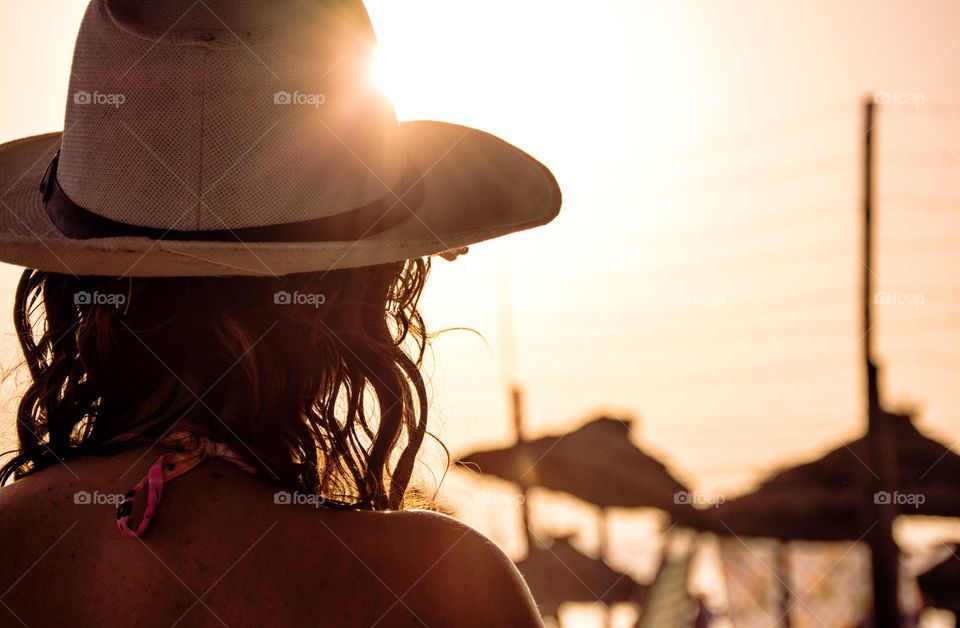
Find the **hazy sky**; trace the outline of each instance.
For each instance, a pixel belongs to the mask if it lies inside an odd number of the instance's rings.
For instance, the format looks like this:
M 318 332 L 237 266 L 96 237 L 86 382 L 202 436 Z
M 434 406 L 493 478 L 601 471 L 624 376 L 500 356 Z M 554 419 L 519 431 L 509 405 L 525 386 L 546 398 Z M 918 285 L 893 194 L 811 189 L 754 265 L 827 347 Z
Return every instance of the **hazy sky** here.
M 901 302 L 878 307 L 878 350 L 887 365 L 885 393 L 889 403 L 916 405 L 921 426 L 951 442 L 960 437 L 960 393 L 953 383 L 960 370 L 960 278 L 955 275 L 960 227 L 960 106 L 939 106 L 960 101 L 960 4 L 948 2 L 653 2 L 597 0 L 586 5 L 563 0 L 414 1 L 376 0 L 368 4 L 382 43 L 377 75 L 394 99 L 402 119 L 432 118 L 477 126 L 512 141 L 552 167 L 565 193 L 564 211 L 546 228 L 477 247 L 455 264 L 438 262 L 424 305 L 433 328 L 471 326 L 484 336 L 452 331 L 435 343 L 435 426 L 454 451 L 508 438 L 497 283 L 509 275 L 519 376 L 526 388 L 530 433 L 562 429 L 604 409 L 640 417 L 639 435 L 695 485 L 712 490 L 736 486 L 781 462 L 815 454 L 862 425 L 858 306 L 859 162 L 862 98 L 871 90 L 885 91 L 893 102 L 879 112 L 879 286 Z M 61 128 L 73 40 L 84 6 L 83 0 L 6 0 L 0 10 L 0 141 Z M 0 308 L 8 312 L 17 269 L 0 269 Z M 12 327 L 5 315 L 0 328 L 8 336 Z

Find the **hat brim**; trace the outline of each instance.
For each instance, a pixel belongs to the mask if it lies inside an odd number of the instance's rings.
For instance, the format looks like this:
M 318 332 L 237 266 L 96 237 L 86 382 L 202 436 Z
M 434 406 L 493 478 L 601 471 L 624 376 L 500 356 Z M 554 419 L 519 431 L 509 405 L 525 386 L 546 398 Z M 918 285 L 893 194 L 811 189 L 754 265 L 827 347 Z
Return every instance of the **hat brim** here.
M 371 237 L 353 241 L 301 242 L 220 242 L 157 240 L 139 237 L 71 239 L 58 232 L 45 211 L 39 185 L 46 168 L 60 144 L 61 132 L 32 137 L 0 145 L 0 261 L 46 271 L 78 275 L 121 276 L 273 276 L 373 265 L 432 255 L 548 223 L 559 213 L 562 192 L 550 171 L 534 158 L 495 136 L 468 127 L 433 121 L 401 122 L 400 127 L 408 154 L 423 175 L 424 201 L 400 223 Z M 106 185 L 122 185 L 123 181 L 102 183 Z

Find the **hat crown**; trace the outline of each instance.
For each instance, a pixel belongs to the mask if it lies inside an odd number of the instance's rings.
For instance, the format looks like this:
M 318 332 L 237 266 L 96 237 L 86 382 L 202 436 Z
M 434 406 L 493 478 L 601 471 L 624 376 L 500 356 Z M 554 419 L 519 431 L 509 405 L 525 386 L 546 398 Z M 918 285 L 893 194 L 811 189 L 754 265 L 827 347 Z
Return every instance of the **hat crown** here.
M 375 39 L 361 0 L 90 0 L 77 37 L 63 131 L 0 144 L 0 182 L 8 211 L 0 212 L 0 261 L 49 272 L 111 277 L 274 276 L 394 263 L 435 254 L 450 260 L 469 245 L 550 222 L 559 212 L 562 192 L 546 166 L 498 137 L 459 125 L 434 121 L 398 121 L 391 105 L 371 81 L 368 68 Z
M 102 217 L 142 227 L 204 231 L 294 223 L 346 213 L 385 196 L 403 178 L 406 161 L 393 108 L 368 77 L 375 38 L 365 9 L 359 0 L 281 0 L 266 2 L 215 0 L 92 0 L 84 18 L 76 44 L 58 178 L 70 200 Z
M 368 34 L 373 41 L 370 19 L 361 0 L 277 0 L 265 1 L 235 0 L 104 0 L 104 7 L 118 26 L 129 32 L 155 41 L 159 45 L 194 44 L 209 46 L 229 46 L 252 45 L 276 36 L 289 36 L 297 29 L 308 31 L 336 16 L 338 32 L 343 33 Z

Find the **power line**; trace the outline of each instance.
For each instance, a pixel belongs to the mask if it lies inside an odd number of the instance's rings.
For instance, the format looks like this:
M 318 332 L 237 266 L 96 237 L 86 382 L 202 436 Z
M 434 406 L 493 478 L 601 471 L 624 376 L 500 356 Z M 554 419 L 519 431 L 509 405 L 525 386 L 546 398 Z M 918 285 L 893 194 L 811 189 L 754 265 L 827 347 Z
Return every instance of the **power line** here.
M 778 340 L 808 343 L 813 340 L 832 341 L 841 341 L 850 339 L 852 343 L 850 330 L 829 334 L 825 332 L 800 331 L 804 326 L 784 321 L 776 321 L 775 326 L 764 329 L 750 328 L 749 333 L 737 334 L 720 332 L 716 329 L 707 329 L 703 328 L 689 329 L 674 334 L 659 336 L 654 340 L 662 342 L 643 342 L 642 347 L 668 346 L 675 350 L 683 347 L 682 340 L 693 341 L 697 347 L 710 348 L 732 345 L 755 348 L 760 341 Z M 705 340 L 698 336 L 706 333 L 712 334 Z M 852 321 L 840 321 L 844 324 L 852 325 Z M 808 321 L 812 323 L 823 324 L 818 321 Z
M 705 388 L 720 386 L 728 386 L 732 383 L 729 377 L 733 376 L 737 385 L 751 383 L 782 383 L 790 380 L 833 376 L 840 372 L 855 371 L 857 367 L 851 359 L 850 364 L 838 364 L 834 356 L 830 358 L 820 358 L 813 360 L 776 364 L 742 365 L 728 365 L 718 368 L 678 374 L 671 377 L 657 377 L 650 374 L 636 374 L 638 384 L 651 384 L 660 389 L 662 385 L 678 384 L 684 387 Z
M 927 356 L 923 359 L 918 359 L 908 356 L 906 357 L 898 357 L 895 363 L 887 368 L 899 368 L 903 367 L 913 369 L 917 369 L 941 371 L 955 371 L 960 370 L 960 361 L 944 359 L 943 356 L 936 357 L 932 356 Z
M 913 238 L 885 238 L 883 245 L 885 253 L 895 256 L 941 254 L 949 250 L 954 250 L 960 248 L 960 236 L 955 237 L 945 236 L 926 236 Z
M 665 265 L 650 267 L 654 271 L 672 271 L 682 273 L 686 271 L 702 271 L 706 265 L 713 267 L 719 264 L 727 264 L 731 262 L 739 262 L 752 261 L 762 265 L 762 271 L 799 265 L 820 263 L 846 255 L 854 254 L 849 242 L 845 240 L 836 240 L 810 246 L 800 247 L 785 251 L 777 251 L 775 255 L 751 253 L 743 253 L 722 257 L 707 256 L 700 259 L 691 260 L 679 265 Z M 744 270 L 759 270 L 756 266 Z
M 711 149 L 728 152 L 732 150 L 741 150 L 755 146 L 769 144 L 782 139 L 793 136 L 803 131 L 809 131 L 811 126 L 815 126 L 825 122 L 838 120 L 851 114 L 851 101 L 843 101 L 822 106 L 805 112 L 781 122 L 741 133 L 717 137 L 671 150 L 640 157 L 660 161 L 669 156 L 681 157 L 693 154 L 701 155 L 706 151 Z
M 692 239 L 698 236 L 713 238 L 719 242 L 728 243 L 730 237 L 718 238 L 719 235 L 735 232 L 763 231 L 768 229 L 789 230 L 793 227 L 818 224 L 829 218 L 850 217 L 847 207 L 854 205 L 854 201 L 848 198 L 801 205 L 769 211 L 758 212 L 754 215 L 731 223 L 704 225 L 695 228 L 654 233 L 647 231 L 644 235 L 644 246 L 664 244 L 662 238 L 672 236 Z M 755 240 L 765 236 L 751 234 L 742 237 L 742 240 Z
M 960 332 L 960 325 L 955 325 L 949 329 L 939 329 L 934 327 L 916 328 L 904 330 L 900 330 L 893 333 L 888 332 L 885 328 L 881 327 L 881 331 L 885 332 L 880 336 L 891 341 L 902 340 L 912 340 L 919 336 L 940 336 Z
M 944 149 L 931 150 L 927 149 L 911 150 L 896 149 L 884 151 L 880 156 L 881 162 L 904 167 L 938 168 L 943 167 L 953 167 L 960 166 L 960 157 L 956 152 Z
M 732 415 L 719 415 L 711 413 L 692 415 L 658 414 L 655 418 L 656 424 L 666 424 L 675 425 L 679 423 L 710 421 L 718 424 L 739 422 L 751 425 L 762 423 L 765 431 L 752 434 L 757 435 L 769 432 L 778 434 L 795 432 L 799 433 L 811 429 L 823 429 L 834 428 L 838 425 L 858 425 L 862 418 L 836 415 L 792 415 L 772 412 L 766 414 L 749 416 L 740 414 Z M 673 430 L 663 430 L 650 427 L 649 431 L 659 436 L 675 437 L 684 436 L 695 437 L 701 434 L 691 433 L 689 428 Z M 724 435 L 733 436 L 748 435 L 742 432 L 725 432 Z M 770 423 L 771 418 L 785 423 Z M 804 428 L 798 428 L 794 423 L 801 423 Z
M 941 195 L 902 191 L 891 191 L 880 194 L 880 201 L 895 200 L 904 203 L 924 203 L 925 209 L 950 210 L 956 210 L 960 209 L 960 196 Z M 917 208 L 911 207 L 905 207 L 901 209 L 911 211 Z M 891 207 L 890 210 L 897 210 L 897 208 Z M 888 208 L 884 205 L 885 212 Z
M 745 184 L 756 185 L 786 181 L 793 181 L 802 176 L 811 176 L 833 174 L 849 174 L 838 170 L 838 168 L 853 168 L 856 164 L 856 154 L 842 154 L 805 160 L 758 169 L 720 173 L 715 173 L 697 178 L 692 177 L 670 182 L 661 186 L 644 186 L 643 191 L 658 196 L 662 196 L 671 194 L 700 192 L 709 193 L 722 189 L 741 186 Z M 715 184 L 705 190 L 702 186 Z
M 942 102 L 923 102 L 911 107 L 909 106 L 883 107 L 883 114 L 885 115 L 889 113 L 912 116 L 960 120 L 960 103 Z
M 912 323 L 916 325 L 921 325 L 926 329 L 934 329 L 936 325 L 943 325 L 950 326 L 951 330 L 960 328 L 960 314 L 953 314 L 945 316 L 936 316 L 926 315 L 922 317 L 916 316 L 920 311 L 919 307 L 913 309 L 912 317 L 907 319 L 895 317 L 887 318 L 880 318 L 878 322 L 880 326 L 890 323 L 898 324 L 907 323 Z M 893 311 L 907 313 L 906 309 L 901 308 Z
M 678 265 L 663 265 L 663 268 L 672 268 L 677 270 L 685 268 L 699 268 L 707 264 L 711 265 L 735 262 L 753 261 L 765 264 L 808 262 L 814 257 L 836 253 L 852 253 L 849 241 L 837 239 L 832 241 L 821 242 L 785 249 L 778 249 L 771 251 L 734 251 L 729 255 L 720 256 L 708 255 L 697 258 L 689 259 Z
M 663 294 L 659 301 L 676 307 L 691 306 L 703 306 L 703 311 L 710 311 L 711 307 L 715 307 L 716 311 L 730 311 L 730 309 L 753 308 L 767 310 L 767 306 L 771 307 L 780 306 L 782 311 L 793 313 L 811 309 L 818 309 L 818 306 L 834 306 L 838 304 L 847 304 L 850 300 L 850 289 L 822 289 L 784 293 L 770 293 L 764 290 L 754 291 L 762 293 L 760 297 L 743 299 L 729 298 L 721 291 L 712 296 L 723 297 L 715 303 L 698 302 L 696 298 L 701 291 L 691 290 L 685 286 L 678 286 L 669 298 Z M 663 313 L 672 308 L 652 308 L 640 312 L 653 314 Z M 711 296 L 703 290 L 704 296 Z M 813 308 L 803 304 L 813 304 Z

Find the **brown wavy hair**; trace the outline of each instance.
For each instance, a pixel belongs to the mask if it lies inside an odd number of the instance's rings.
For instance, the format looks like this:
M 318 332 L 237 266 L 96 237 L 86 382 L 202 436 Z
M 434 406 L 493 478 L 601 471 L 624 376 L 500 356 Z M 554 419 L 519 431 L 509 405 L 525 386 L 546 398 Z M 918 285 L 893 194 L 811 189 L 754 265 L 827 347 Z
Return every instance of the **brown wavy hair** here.
M 423 489 L 411 487 L 412 472 L 427 429 L 427 394 L 420 368 L 429 339 L 417 305 L 430 267 L 429 258 L 394 264 L 272 278 L 229 277 L 132 278 L 82 277 L 29 270 L 23 272 L 16 294 L 14 323 L 31 381 L 17 410 L 18 449 L 0 470 L 0 485 L 79 455 L 108 455 L 151 439 L 155 441 L 182 425 L 229 445 L 270 482 L 323 496 L 330 507 L 382 510 L 428 505 Z

